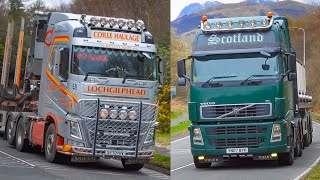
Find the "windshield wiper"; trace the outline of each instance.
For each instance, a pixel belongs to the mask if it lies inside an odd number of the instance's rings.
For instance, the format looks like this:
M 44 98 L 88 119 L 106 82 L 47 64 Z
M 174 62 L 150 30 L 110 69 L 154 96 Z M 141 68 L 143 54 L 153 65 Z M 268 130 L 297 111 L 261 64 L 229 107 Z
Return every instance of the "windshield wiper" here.
M 276 76 L 274 75 L 251 75 L 243 81 L 241 82 L 241 86 L 242 85 L 246 82 L 253 78 L 254 77 L 265 77 Z
M 232 76 L 214 76 L 212 77 L 202 84 L 202 87 L 206 86 L 204 85 L 211 83 L 209 82 L 215 79 L 220 79 L 227 78 L 238 77 L 234 75 Z
M 144 78 L 140 76 L 138 76 L 126 74 L 123 79 L 122 82 L 123 85 L 125 83 L 127 78 L 131 77 L 136 78 L 141 78 L 146 79 L 148 78 Z
M 85 75 L 84 81 L 86 81 L 88 77 L 89 74 L 94 74 L 103 75 L 107 75 L 109 74 L 95 72 L 87 72 Z

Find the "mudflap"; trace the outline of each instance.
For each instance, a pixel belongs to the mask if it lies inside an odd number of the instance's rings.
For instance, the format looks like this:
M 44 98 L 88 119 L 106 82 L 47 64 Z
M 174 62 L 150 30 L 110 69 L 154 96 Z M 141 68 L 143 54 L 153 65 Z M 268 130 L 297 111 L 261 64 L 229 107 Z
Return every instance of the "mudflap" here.
M 72 156 L 71 158 L 71 162 L 84 163 L 96 162 L 99 158 L 98 157 L 86 156 Z

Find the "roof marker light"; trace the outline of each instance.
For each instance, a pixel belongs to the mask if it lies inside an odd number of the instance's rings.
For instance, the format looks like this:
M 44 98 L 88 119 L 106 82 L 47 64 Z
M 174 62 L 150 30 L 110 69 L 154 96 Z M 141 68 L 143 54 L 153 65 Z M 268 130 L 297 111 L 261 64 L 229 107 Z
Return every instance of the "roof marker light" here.
M 124 27 L 126 25 L 127 21 L 126 19 L 118 19 L 118 23 L 119 27 L 120 28 Z
M 109 19 L 107 18 L 101 18 L 100 20 L 100 24 L 103 26 L 107 25 L 109 23 Z
M 238 25 L 240 26 L 238 27 L 244 28 L 245 24 L 245 21 L 243 20 L 239 20 Z
M 203 15 L 205 16 L 202 16 L 202 19 L 200 19 L 204 22 L 207 21 L 207 16 Z
M 203 21 L 203 27 L 206 31 L 207 30 L 211 29 L 211 23 L 209 21 L 205 21 L 204 23 Z
M 216 27 L 219 29 L 223 28 L 222 27 L 222 22 L 221 21 L 217 21 L 216 23 Z
M 136 23 L 136 25 L 137 29 L 142 30 L 140 29 L 144 30 L 145 29 L 145 25 L 143 21 L 142 20 L 138 20 Z
M 233 28 L 233 23 L 234 25 L 233 21 L 229 21 L 227 22 L 227 26 L 229 29 Z
M 256 20 L 251 20 L 250 22 L 250 26 L 253 28 L 256 27 Z
M 272 12 L 268 12 L 267 15 L 268 18 L 272 18 L 273 15 Z
M 263 21 L 262 19 L 260 23 L 263 25 L 261 26 L 267 26 L 269 21 L 268 19 L 263 19 Z
M 130 29 L 135 27 L 135 21 L 132 19 L 128 19 L 127 24 L 128 28 Z

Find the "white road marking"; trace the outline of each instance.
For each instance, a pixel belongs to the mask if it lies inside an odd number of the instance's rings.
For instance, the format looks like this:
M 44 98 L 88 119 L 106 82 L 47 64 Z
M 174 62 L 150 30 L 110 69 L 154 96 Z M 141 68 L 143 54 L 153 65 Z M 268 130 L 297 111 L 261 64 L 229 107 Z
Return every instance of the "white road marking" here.
M 190 163 L 190 164 L 183 166 L 177 168 L 170 171 L 172 172 L 176 171 L 189 166 L 194 165 L 194 163 Z
M 171 142 L 171 144 L 174 143 L 181 141 L 190 137 L 191 136 L 188 136 L 181 138 Z
M 295 180 L 299 180 L 304 176 L 310 172 L 320 161 L 320 155 L 313 164 L 307 168 L 307 169 L 294 179 Z M 313 121 L 313 123 L 319 126 L 320 126 L 320 124 L 317 122 Z M 320 148 L 318 147 L 312 147 L 315 148 Z
M 29 165 L 33 167 L 35 166 L 35 165 L 23 160 L 8 154 L 4 152 L 0 151 L 0 153 L 1 153 L 10 157 L 24 163 Z

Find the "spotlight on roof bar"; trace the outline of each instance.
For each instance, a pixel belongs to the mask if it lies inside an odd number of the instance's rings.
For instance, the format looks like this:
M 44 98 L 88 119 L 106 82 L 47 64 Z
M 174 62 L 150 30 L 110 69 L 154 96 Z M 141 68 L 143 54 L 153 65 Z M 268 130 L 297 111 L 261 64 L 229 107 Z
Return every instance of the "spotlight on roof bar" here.
M 267 26 L 269 21 L 268 19 L 264 19 L 262 20 L 261 21 L 261 25 L 263 26 Z
M 204 23 L 203 21 L 203 27 L 206 31 L 207 30 L 211 29 L 211 23 L 209 21 L 205 21 Z
M 222 22 L 221 21 L 217 21 L 216 23 L 216 27 L 219 29 L 223 28 L 222 27 Z
M 250 20 L 250 25 L 252 28 L 256 27 L 256 20 Z
M 110 18 L 109 22 L 110 21 L 109 23 L 111 27 L 116 26 L 118 21 L 118 19 L 114 18 Z
M 107 25 L 109 23 L 109 19 L 107 18 L 101 18 L 100 20 L 100 24 L 103 26 Z
M 238 27 L 244 28 L 245 24 L 245 21 L 243 20 L 239 20 L 238 25 L 240 26 Z
M 127 22 L 127 20 L 125 19 L 118 19 L 118 24 L 119 28 L 121 28 L 125 26 Z
M 145 29 L 145 25 L 143 21 L 142 20 L 138 20 L 136 23 L 137 30 L 138 29 L 140 30 L 143 29 L 141 30 Z
M 135 21 L 132 19 L 128 19 L 127 21 L 127 25 L 129 29 L 136 27 L 135 26 Z
M 229 21 L 226 23 L 228 28 L 230 29 L 233 28 L 233 23 L 234 25 L 233 21 Z
M 96 17 L 91 17 L 90 19 L 90 23 L 95 26 L 97 23 L 98 25 L 99 19 Z

